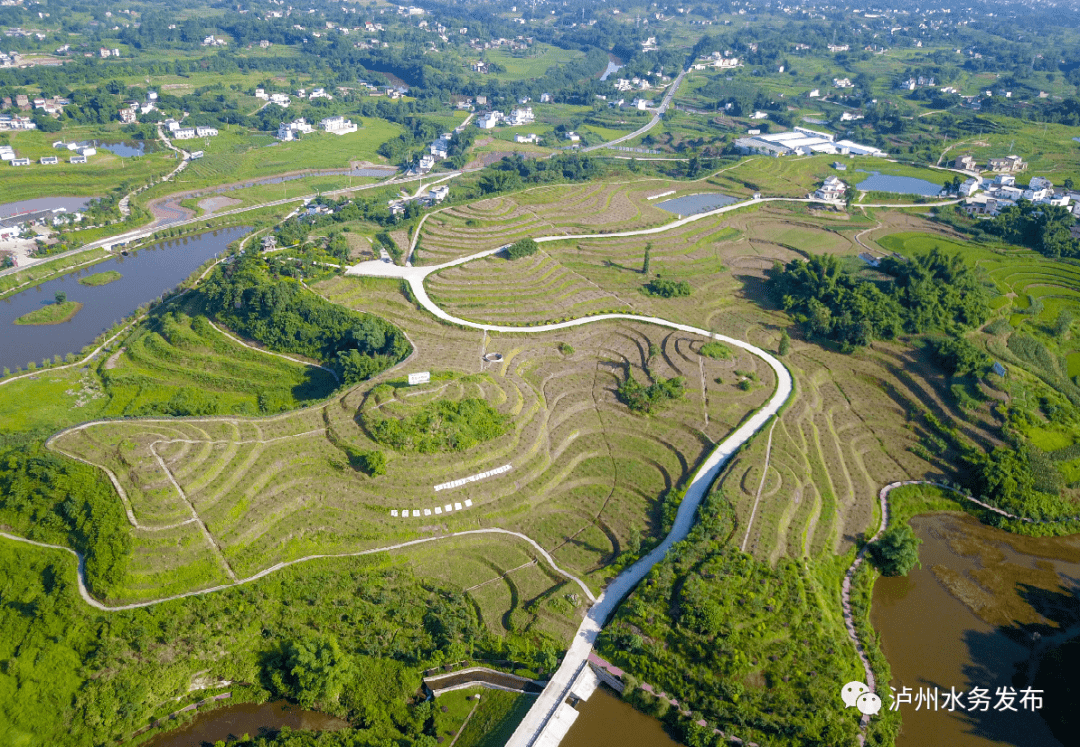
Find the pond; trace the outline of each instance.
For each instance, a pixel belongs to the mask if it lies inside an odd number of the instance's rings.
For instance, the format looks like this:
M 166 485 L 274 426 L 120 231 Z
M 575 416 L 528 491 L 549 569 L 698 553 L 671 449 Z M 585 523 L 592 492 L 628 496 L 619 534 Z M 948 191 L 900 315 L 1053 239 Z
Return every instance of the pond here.
M 625 66 L 615 57 L 609 54 L 608 65 L 600 77 L 600 81 L 605 81 L 613 74 Z
M 154 299 L 177 286 L 207 260 L 222 253 L 228 244 L 247 233 L 249 228 L 229 228 L 151 245 L 132 252 L 130 256 L 120 256 L 63 276 L 12 296 L 0 300 L 0 323 L 4 344 L 0 346 L 0 368 L 15 370 L 25 367 L 30 360 L 38 364 L 44 359 L 79 351 L 116 322 L 131 314 L 138 306 Z M 60 324 L 43 326 L 14 325 L 15 319 L 53 301 L 56 292 L 65 292 L 69 301 L 83 303 L 83 307 L 73 318 Z M 86 275 L 117 271 L 123 277 L 106 285 L 92 287 L 79 284 L 78 280 Z
M 94 197 L 48 197 L 31 199 L 0 204 L 0 219 L 22 214 L 64 208 L 69 212 L 82 211 Z
M 666 733 L 660 721 L 636 710 L 607 687 L 600 686 L 587 701 L 579 702 L 576 708 L 580 713 L 561 743 L 561 747 L 676 747 L 680 745 Z
M 142 156 L 153 151 L 153 147 L 147 148 L 147 143 L 144 141 L 122 141 L 113 143 L 98 143 L 97 147 L 101 148 L 121 157 L 125 158 Z
M 995 710 L 997 687 L 1012 687 L 1019 693 L 1037 673 L 1051 647 L 1080 634 L 1080 535 L 1060 538 L 1029 538 L 1008 534 L 962 514 L 934 513 L 915 517 L 910 524 L 923 542 L 919 550 L 922 567 L 913 569 L 907 577 L 879 578 L 874 587 L 871 617 L 892 671 L 892 688 L 925 688 L 970 693 L 974 687 L 985 688 L 993 698 L 986 712 L 915 709 L 915 701 L 900 706 L 903 727 L 896 747 L 943 745 L 954 747 L 1046 747 L 1062 745 L 1042 715 L 1078 705 L 1068 700 L 1069 682 L 1049 683 L 1038 680 L 1034 687 L 1044 689 L 1044 711 L 1025 710 L 1016 695 L 1016 712 Z
M 708 193 L 702 194 L 690 195 L 672 199 L 657 203 L 657 207 L 669 212 L 683 216 L 688 216 L 710 211 L 737 202 L 736 198 L 718 193 Z
M 345 721 L 329 715 L 302 709 L 283 701 L 260 704 L 238 704 L 198 714 L 191 722 L 182 727 L 156 736 L 144 743 L 144 747 L 200 747 L 205 744 L 213 744 L 220 740 L 235 740 L 247 734 L 253 737 L 275 732 L 286 726 L 294 730 L 334 731 L 346 728 L 350 725 Z
M 926 180 L 912 177 L 889 175 L 882 174 L 878 172 L 859 170 L 862 174 L 863 172 L 871 175 L 856 185 L 857 189 L 864 191 L 874 191 L 916 195 L 930 197 L 939 196 L 943 186 Z

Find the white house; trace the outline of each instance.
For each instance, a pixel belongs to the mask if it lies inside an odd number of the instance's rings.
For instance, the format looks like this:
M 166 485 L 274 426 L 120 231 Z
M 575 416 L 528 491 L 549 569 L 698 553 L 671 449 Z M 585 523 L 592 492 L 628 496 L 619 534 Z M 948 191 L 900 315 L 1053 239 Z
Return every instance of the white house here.
M 633 107 L 639 110 L 647 110 L 649 103 L 649 101 L 639 97 L 634 99 L 632 103 Z
M 345 119 L 342 115 L 321 119 L 318 125 L 322 131 L 338 135 L 342 135 L 358 131 L 358 126 L 350 120 Z
M 958 191 L 959 195 L 966 198 L 972 195 L 982 187 L 982 177 L 973 177 L 965 180 L 960 186 Z
M 55 165 L 59 163 L 59 159 L 55 156 L 47 156 L 40 159 L 40 163 L 43 165 Z
M 441 185 L 431 189 L 429 192 L 429 198 L 432 203 L 442 202 L 448 195 L 449 191 L 449 187 L 445 185 Z
M 196 126 L 196 135 L 199 137 L 212 137 L 218 135 L 218 129 L 212 127 Z
M 571 142 L 576 143 L 580 142 L 581 138 L 577 133 L 573 132 L 565 132 L 565 139 Z
M 182 127 L 177 129 L 173 133 L 173 137 L 179 140 L 194 139 L 196 136 L 196 128 L 184 128 Z
M 76 150 L 78 154 L 84 157 L 89 157 L 97 154 L 96 148 L 92 147 L 80 147 Z
M 532 124 L 535 120 L 532 107 L 526 107 L 522 108 L 515 108 L 507 119 L 507 124 L 512 126 Z
M 269 102 L 283 107 L 288 107 L 292 101 L 287 94 L 273 93 L 269 95 Z
M 87 157 L 82 155 L 77 155 L 69 157 L 69 162 L 72 164 L 84 164 L 88 162 Z
M 478 128 L 483 129 L 494 129 L 497 124 L 502 120 L 503 116 L 501 112 L 495 111 L 487 113 L 478 118 L 477 123 Z
M 846 185 L 838 178 L 834 176 L 829 176 L 825 180 L 820 188 L 814 192 L 814 197 L 821 200 L 838 201 L 843 200 L 846 189 Z
M 537 143 L 539 140 L 539 136 L 535 133 L 530 133 L 526 134 L 515 134 L 515 142 L 520 143 Z
M 550 103 L 553 101 L 552 94 L 548 93 L 542 93 L 540 97 L 540 103 Z
M 304 118 L 300 118 L 290 123 L 280 123 L 277 135 L 277 138 L 282 141 L 291 141 L 298 138 L 299 134 L 309 134 L 313 131 L 313 127 L 306 122 Z
M 255 97 L 262 100 L 270 100 L 268 95 L 263 88 L 255 88 Z
M 434 167 L 436 162 L 434 157 L 429 154 L 425 154 L 420 158 L 419 165 L 420 171 L 429 171 Z
M 11 160 L 11 166 L 25 166 L 30 164 L 30 158 L 16 158 Z

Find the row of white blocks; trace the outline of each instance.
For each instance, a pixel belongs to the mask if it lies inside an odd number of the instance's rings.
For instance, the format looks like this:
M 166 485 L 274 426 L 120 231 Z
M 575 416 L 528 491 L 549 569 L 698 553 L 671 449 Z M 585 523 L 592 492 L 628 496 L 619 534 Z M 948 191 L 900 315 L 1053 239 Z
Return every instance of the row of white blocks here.
M 511 469 L 511 465 L 508 464 L 492 470 L 434 486 L 434 490 L 437 491 L 459 487 L 468 483 L 478 481 L 486 478 L 504 473 Z
M 415 509 L 411 509 L 411 517 L 415 518 L 432 516 L 432 514 L 439 515 L 446 513 L 463 510 L 472 506 L 472 501 L 468 499 L 463 503 L 457 502 L 432 509 L 425 509 L 419 510 Z M 392 517 L 410 518 L 410 509 L 400 510 L 391 510 L 390 513 Z

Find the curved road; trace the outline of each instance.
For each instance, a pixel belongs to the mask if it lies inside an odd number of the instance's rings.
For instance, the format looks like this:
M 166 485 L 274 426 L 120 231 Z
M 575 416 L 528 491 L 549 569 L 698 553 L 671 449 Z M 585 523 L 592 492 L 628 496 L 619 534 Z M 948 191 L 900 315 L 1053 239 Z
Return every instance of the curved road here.
M 588 152 L 616 145 L 630 140 L 651 130 L 661 119 L 682 82 L 687 72 L 684 68 L 673 82 L 669 90 L 664 96 L 652 119 L 644 126 L 635 131 L 611 141 L 581 149 L 582 152 Z

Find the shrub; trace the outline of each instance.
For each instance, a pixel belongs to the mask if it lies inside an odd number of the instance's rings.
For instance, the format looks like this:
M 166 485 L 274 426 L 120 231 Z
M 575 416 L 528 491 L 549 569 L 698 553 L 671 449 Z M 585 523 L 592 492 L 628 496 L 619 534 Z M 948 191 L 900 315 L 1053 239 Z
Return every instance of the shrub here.
M 569 356 L 573 355 L 575 351 L 572 346 L 565 342 L 560 342 L 558 348 L 561 353 L 565 356 Z
M 654 278 L 643 288 L 648 295 L 659 297 L 667 298 L 689 296 L 691 292 L 691 288 L 688 282 L 684 281 L 676 281 L 659 278 Z
M 918 547 L 921 542 L 907 524 L 891 527 L 875 542 L 870 547 L 870 554 L 875 564 L 885 576 L 905 576 L 915 565 L 919 564 Z
M 641 413 L 651 413 L 669 401 L 681 398 L 685 392 L 685 381 L 680 377 L 675 377 L 668 379 L 659 378 L 647 388 L 638 382 L 630 373 L 626 379 L 617 389 L 617 397 L 634 412 Z
M 733 357 L 733 353 L 730 348 L 726 345 L 717 341 L 711 341 L 702 345 L 699 350 L 699 354 L 717 360 L 729 360 Z
M 539 248 L 537 242 L 530 238 L 523 238 L 510 245 L 506 250 L 507 257 L 511 260 L 515 260 L 535 254 Z

